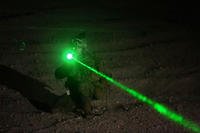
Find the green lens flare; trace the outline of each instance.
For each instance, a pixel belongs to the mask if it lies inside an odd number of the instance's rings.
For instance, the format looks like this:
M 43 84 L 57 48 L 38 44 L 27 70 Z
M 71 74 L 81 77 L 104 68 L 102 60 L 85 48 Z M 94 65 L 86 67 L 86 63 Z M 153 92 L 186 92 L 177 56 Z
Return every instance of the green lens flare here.
M 62 55 L 62 60 L 63 62 L 72 63 L 72 64 L 76 62 L 73 61 L 73 58 L 77 58 L 76 52 L 70 49 L 68 50 L 63 50 Z
M 67 59 L 70 60 L 74 57 L 73 56 L 72 53 L 68 53 L 66 56 Z
M 188 129 L 189 129 L 194 132 L 199 133 L 200 133 L 200 129 L 199 125 L 185 118 L 181 115 L 171 110 L 167 107 L 163 105 L 162 104 L 155 101 L 142 94 L 138 92 L 133 89 L 129 88 L 126 86 L 111 78 L 104 74 L 89 66 L 74 58 L 73 59 L 73 60 L 87 68 L 95 73 L 100 76 L 104 78 L 110 82 L 111 83 L 120 88 L 131 95 L 132 96 L 138 100 L 145 103 L 154 109 L 159 113 L 164 116 L 170 120 L 171 120 Z

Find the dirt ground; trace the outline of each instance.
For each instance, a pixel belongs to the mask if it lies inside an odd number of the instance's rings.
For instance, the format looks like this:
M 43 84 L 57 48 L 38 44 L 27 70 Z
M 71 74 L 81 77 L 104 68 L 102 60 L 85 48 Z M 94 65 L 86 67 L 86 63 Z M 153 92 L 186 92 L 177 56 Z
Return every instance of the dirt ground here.
M 112 74 L 113 78 L 159 102 L 163 103 L 173 110 L 183 115 L 187 118 L 194 121 L 200 125 L 200 85 L 199 81 L 200 77 L 200 60 L 198 31 L 186 26 L 166 21 L 143 19 L 138 19 L 127 21 L 112 19 L 106 19 L 98 21 L 80 21 L 63 17 L 62 11 L 56 10 L 54 14 L 48 15 L 44 13 L 34 14 L 5 19 L 1 19 L 0 24 L 0 64 L 7 66 L 48 85 L 52 88 L 50 91 L 57 95 L 61 95 L 65 93 L 64 80 L 56 80 L 54 76 L 54 70 L 62 63 L 60 54 L 62 49 L 73 36 L 82 31 L 86 31 L 89 48 L 93 51 L 103 60 L 106 67 Z M 16 133 L 21 132 L 33 132 L 44 133 L 48 132 L 67 133 L 89 133 L 100 132 L 112 133 L 117 132 L 122 133 L 138 133 L 143 132 L 156 133 L 182 133 L 190 131 L 165 118 L 148 106 L 138 101 L 118 88 L 112 85 L 107 90 L 105 102 L 107 108 L 105 112 L 97 115 L 90 115 L 84 118 L 74 113 L 64 113 L 60 112 L 54 113 L 47 113 L 37 109 L 24 97 L 19 92 L 1 84 L 0 89 L 0 132 Z M 25 44 L 19 42 L 23 40 Z

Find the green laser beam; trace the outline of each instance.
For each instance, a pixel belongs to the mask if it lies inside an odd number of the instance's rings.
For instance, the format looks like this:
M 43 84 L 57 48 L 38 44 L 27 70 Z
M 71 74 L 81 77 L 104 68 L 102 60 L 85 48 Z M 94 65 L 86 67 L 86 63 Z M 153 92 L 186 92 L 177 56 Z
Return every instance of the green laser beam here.
M 154 109 L 162 115 L 171 120 L 188 129 L 189 129 L 194 132 L 199 133 L 200 133 L 200 129 L 199 125 L 183 117 L 182 115 L 178 114 L 162 104 L 155 101 L 140 93 L 122 84 L 110 77 L 102 73 L 91 67 L 87 65 L 75 58 L 73 58 L 73 60 L 87 68 L 95 73 L 100 76 L 104 78 L 109 81 L 109 82 L 114 84 L 116 86 L 120 88 L 131 95 L 132 96 L 140 101 L 144 102 L 145 103 Z

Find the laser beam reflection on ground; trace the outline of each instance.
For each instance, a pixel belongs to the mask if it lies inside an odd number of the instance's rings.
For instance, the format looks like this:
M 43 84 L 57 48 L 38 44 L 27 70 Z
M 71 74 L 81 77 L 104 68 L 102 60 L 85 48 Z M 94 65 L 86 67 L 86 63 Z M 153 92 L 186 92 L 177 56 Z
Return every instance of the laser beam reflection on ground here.
M 200 129 L 199 125 L 183 117 L 182 115 L 178 114 L 170 109 L 164 105 L 155 101 L 140 93 L 136 91 L 132 88 L 130 88 L 122 84 L 110 77 L 104 74 L 89 66 L 85 64 L 77 59 L 73 58 L 73 60 L 90 70 L 109 81 L 111 83 L 128 93 L 135 98 L 140 101 L 145 103 L 151 107 L 162 115 L 171 120 L 188 129 L 189 129 L 194 132 L 199 133 L 200 133 Z

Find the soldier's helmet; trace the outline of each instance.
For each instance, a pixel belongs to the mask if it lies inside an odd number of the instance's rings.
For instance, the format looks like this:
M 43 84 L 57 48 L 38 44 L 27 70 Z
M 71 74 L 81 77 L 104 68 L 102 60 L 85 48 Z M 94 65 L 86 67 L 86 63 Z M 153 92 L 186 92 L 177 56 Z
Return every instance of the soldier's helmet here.
M 83 32 L 77 35 L 77 36 L 72 39 L 73 50 L 75 50 L 78 54 L 82 54 L 83 51 L 87 49 L 87 44 L 85 34 L 85 32 Z

